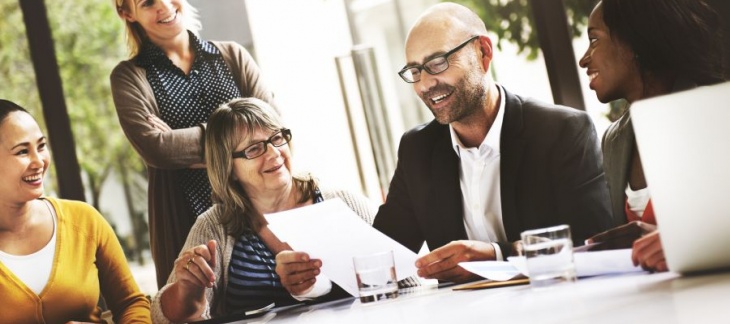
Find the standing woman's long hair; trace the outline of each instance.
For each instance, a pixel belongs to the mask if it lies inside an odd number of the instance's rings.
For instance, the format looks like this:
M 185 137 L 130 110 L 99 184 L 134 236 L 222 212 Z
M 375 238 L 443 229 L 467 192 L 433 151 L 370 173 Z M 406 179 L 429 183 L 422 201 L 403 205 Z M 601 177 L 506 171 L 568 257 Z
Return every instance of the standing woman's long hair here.
M 708 4 L 701 0 L 602 0 L 603 12 L 603 20 L 611 33 L 611 37 L 617 37 L 628 44 L 635 54 L 643 78 L 648 72 L 663 78 L 684 79 L 700 85 L 707 85 L 722 82 L 728 77 L 723 72 L 723 52 L 720 17 Z
M 268 103 L 256 98 L 239 98 L 222 105 L 212 113 L 208 120 L 205 137 L 205 156 L 207 171 L 213 194 L 213 202 L 220 205 L 222 209 L 221 221 L 227 229 L 229 235 L 237 237 L 246 232 L 257 232 L 265 223 L 263 216 L 255 210 L 250 198 L 238 181 L 233 178 L 233 160 L 232 155 L 236 148 L 243 140 L 251 138 L 256 130 L 264 130 L 277 131 L 283 127 L 277 113 Z M 312 199 L 314 188 L 318 185 L 312 176 L 293 176 L 293 190 L 297 191 L 299 197 L 298 202 L 302 203 Z M 286 166 L 292 173 L 290 161 L 286 161 Z

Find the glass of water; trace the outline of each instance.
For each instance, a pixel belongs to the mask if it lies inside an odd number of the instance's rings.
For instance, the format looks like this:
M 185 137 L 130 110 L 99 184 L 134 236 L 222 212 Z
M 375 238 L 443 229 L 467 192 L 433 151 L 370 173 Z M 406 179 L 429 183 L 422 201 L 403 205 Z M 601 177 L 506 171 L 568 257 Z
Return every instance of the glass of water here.
M 546 288 L 555 284 L 576 281 L 576 275 L 572 249 L 573 246 L 571 237 L 570 228 L 567 224 L 545 228 L 525 231 L 521 234 L 523 251 L 525 256 L 527 269 L 532 287 L 537 289 Z
M 354 257 L 353 260 L 357 281 L 361 303 L 366 303 L 395 298 L 398 296 L 398 291 L 397 278 L 395 269 L 393 251 L 389 251 L 374 254 Z

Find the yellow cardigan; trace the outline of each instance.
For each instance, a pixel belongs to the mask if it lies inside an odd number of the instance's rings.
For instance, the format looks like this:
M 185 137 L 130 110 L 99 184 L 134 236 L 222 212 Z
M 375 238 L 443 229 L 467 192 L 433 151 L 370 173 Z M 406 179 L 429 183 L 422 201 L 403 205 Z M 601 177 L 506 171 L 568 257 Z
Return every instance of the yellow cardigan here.
M 52 204 L 57 215 L 57 237 L 53 265 L 48 282 L 41 293 L 37 295 L 20 281 L 5 265 L 0 262 L 0 294 L 2 301 L 1 321 L 11 323 L 64 323 L 68 321 L 101 322 L 101 310 L 96 306 L 101 292 L 114 317 L 115 323 L 151 323 L 148 300 L 140 291 L 129 269 L 120 244 L 109 224 L 91 205 L 81 202 L 49 198 L 45 198 Z

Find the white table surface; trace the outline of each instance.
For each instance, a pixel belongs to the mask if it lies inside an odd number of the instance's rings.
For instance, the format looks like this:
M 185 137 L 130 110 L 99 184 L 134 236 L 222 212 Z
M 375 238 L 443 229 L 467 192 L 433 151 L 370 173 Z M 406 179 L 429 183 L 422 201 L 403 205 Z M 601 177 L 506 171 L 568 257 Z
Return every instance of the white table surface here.
M 468 291 L 453 291 L 452 287 L 433 289 L 402 295 L 393 300 L 362 305 L 356 298 L 309 306 L 299 306 L 273 312 L 258 318 L 235 323 L 621 323 L 730 323 L 730 272 L 717 273 L 683 277 L 674 273 L 636 273 L 617 276 L 607 276 L 579 279 L 577 283 L 557 286 L 545 291 L 534 291 L 528 285 Z

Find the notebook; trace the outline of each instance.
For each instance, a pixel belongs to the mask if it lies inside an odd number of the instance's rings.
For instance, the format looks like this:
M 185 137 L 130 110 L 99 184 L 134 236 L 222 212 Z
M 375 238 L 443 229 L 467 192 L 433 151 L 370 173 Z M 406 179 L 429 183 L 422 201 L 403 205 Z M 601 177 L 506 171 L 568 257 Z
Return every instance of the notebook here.
M 730 269 L 730 82 L 634 102 L 631 108 L 631 115 L 644 171 L 651 195 L 667 263 L 671 271 L 686 273 L 719 269 Z

